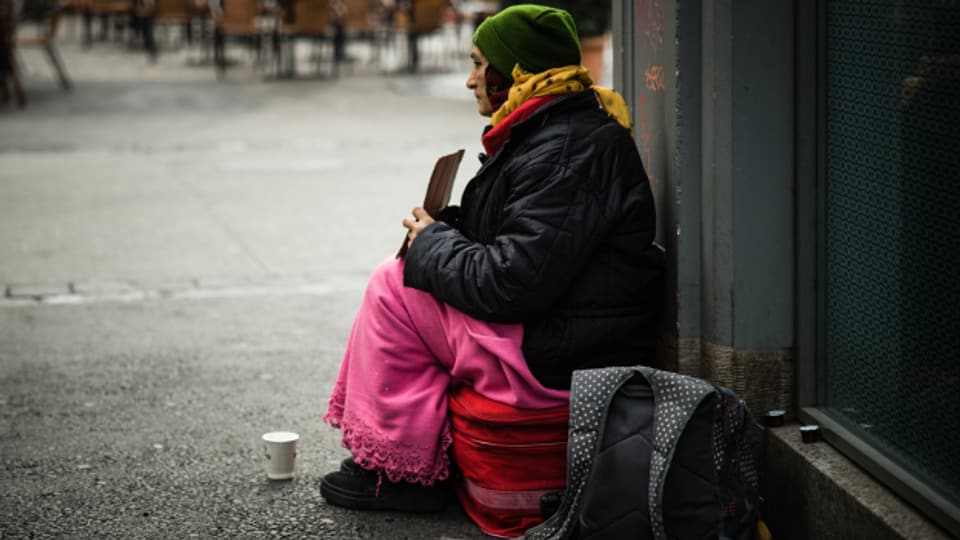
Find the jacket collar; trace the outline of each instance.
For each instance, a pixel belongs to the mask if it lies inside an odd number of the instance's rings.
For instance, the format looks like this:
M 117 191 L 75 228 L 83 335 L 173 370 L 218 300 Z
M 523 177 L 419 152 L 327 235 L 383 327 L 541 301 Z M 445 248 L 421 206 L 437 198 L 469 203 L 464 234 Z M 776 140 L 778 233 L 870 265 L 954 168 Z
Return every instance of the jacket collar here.
M 490 155 L 496 154 L 499 149 L 508 139 L 513 126 L 522 122 L 536 113 L 539 109 L 560 96 L 542 96 L 528 99 L 497 124 L 485 132 L 482 138 L 482 142 L 485 150 Z
M 591 88 L 578 93 L 556 96 L 546 96 L 542 98 L 533 98 L 527 102 L 539 99 L 545 100 L 536 104 L 533 109 L 519 115 L 517 114 L 525 110 L 526 102 L 493 128 L 487 127 L 484 132 L 484 146 L 489 156 L 493 156 L 509 139 L 511 134 L 519 134 L 536 126 L 541 125 L 546 121 L 547 115 L 561 111 L 594 107 L 601 108 L 595 93 Z M 496 148 L 490 149 L 485 140 L 492 133 L 502 127 L 504 133 L 499 135 L 502 139 Z
M 582 92 L 574 94 L 557 96 L 536 108 L 522 119 L 511 123 L 506 131 L 506 136 L 499 146 L 492 152 L 486 149 L 486 144 L 484 145 L 487 153 L 482 153 L 478 156 L 481 163 L 481 167 L 476 174 L 478 176 L 495 161 L 500 149 L 508 142 L 511 134 L 521 135 L 527 131 L 545 123 L 549 114 L 560 111 L 582 109 L 592 107 L 600 108 L 595 92 L 591 88 Z M 496 128 L 489 125 L 484 126 L 483 139 Z M 506 117 L 498 126 L 506 124 Z

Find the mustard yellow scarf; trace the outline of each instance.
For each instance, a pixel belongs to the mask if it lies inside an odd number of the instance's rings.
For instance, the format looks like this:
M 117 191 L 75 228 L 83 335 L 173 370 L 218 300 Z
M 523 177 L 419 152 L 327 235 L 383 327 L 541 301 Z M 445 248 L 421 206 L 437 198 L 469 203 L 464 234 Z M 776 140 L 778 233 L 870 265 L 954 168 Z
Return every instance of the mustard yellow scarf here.
M 632 122 L 629 110 L 622 96 L 612 89 L 594 85 L 587 69 L 582 66 L 573 65 L 555 68 L 539 73 L 527 73 L 517 66 L 513 68 L 512 77 L 514 82 L 509 92 L 507 101 L 492 115 L 491 125 L 495 126 L 528 99 L 534 97 L 569 94 L 583 91 L 588 88 L 593 89 L 598 97 L 598 101 L 605 111 L 621 125 L 632 132 Z

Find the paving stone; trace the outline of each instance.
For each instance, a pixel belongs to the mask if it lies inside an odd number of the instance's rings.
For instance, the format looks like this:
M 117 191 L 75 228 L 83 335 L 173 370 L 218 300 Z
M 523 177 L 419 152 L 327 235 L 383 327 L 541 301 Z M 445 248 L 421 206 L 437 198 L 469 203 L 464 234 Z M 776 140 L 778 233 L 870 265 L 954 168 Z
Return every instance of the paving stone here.
M 82 295 L 90 295 L 95 296 L 125 294 L 132 294 L 140 291 L 140 288 L 128 282 L 112 281 L 106 281 L 102 282 L 80 282 L 72 284 L 72 289 L 75 294 Z
M 68 284 L 61 285 L 10 285 L 7 289 L 7 297 L 15 299 L 20 299 L 29 298 L 38 300 L 47 297 L 68 295 L 72 293 Z

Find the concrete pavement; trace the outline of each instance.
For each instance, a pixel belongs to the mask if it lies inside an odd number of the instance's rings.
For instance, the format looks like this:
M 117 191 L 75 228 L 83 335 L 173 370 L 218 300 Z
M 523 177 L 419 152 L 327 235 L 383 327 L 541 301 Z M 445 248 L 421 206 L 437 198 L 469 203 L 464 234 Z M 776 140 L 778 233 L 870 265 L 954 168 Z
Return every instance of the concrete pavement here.
M 482 123 L 464 83 L 468 63 L 423 77 L 385 76 L 361 66 L 335 80 L 266 81 L 238 48 L 239 61 L 219 83 L 211 66 L 197 65 L 198 51 L 162 49 L 158 64 L 116 43 L 96 43 L 90 51 L 80 48 L 77 23 L 68 20 L 60 48 L 76 90 L 64 94 L 38 51 L 23 51 L 29 106 L 23 110 L 0 106 L 0 395 L 0 538 L 484 538 L 458 508 L 423 516 L 351 512 L 326 505 L 316 488 L 320 477 L 345 457 L 337 432 L 320 421 L 367 273 L 379 261 L 393 254 L 404 234 L 399 222 L 419 200 L 436 156 L 461 148 L 468 150 L 457 181 L 460 189 L 475 169 Z M 271 484 L 263 475 L 259 435 L 278 428 L 302 433 L 296 480 Z

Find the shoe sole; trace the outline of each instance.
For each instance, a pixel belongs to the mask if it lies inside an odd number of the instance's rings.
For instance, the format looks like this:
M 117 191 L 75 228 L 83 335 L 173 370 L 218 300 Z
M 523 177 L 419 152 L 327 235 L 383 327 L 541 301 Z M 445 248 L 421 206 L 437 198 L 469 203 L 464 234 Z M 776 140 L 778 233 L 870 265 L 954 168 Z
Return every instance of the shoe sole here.
M 351 493 L 339 489 L 335 486 L 321 479 L 320 490 L 321 494 L 329 504 L 357 510 L 396 511 L 411 513 L 431 513 L 443 511 L 446 504 L 442 501 L 435 501 L 431 504 L 416 503 L 411 500 L 405 500 L 399 504 L 386 504 L 382 498 L 371 498 L 366 496 L 358 497 Z

